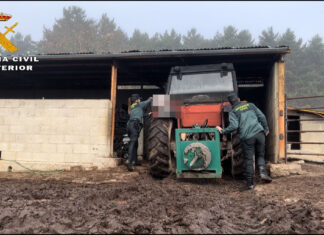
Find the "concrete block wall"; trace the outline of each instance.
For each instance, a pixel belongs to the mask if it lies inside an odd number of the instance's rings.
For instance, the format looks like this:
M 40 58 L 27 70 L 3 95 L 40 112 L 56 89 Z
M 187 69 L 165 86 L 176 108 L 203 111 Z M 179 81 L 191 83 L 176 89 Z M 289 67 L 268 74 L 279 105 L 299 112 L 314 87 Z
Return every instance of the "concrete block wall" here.
M 111 126 L 111 118 L 112 106 L 110 100 L 54 99 L 47 100 L 33 99 L 28 100 L 12 99 L 0 99 L 0 149 L 2 152 L 2 159 L 14 160 L 29 168 L 36 169 L 67 169 L 71 166 L 77 165 L 81 165 L 86 168 L 94 166 L 101 168 L 109 167 L 110 140 Z M 7 161 L 0 161 L 0 171 L 6 171 L 9 165 L 13 167 L 13 170 L 23 170 L 23 168 L 13 162 Z

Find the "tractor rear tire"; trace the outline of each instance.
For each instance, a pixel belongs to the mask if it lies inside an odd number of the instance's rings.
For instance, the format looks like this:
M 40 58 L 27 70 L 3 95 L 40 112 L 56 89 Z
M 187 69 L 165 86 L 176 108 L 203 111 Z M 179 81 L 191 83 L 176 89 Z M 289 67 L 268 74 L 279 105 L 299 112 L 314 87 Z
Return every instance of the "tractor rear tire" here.
M 156 178 L 164 178 L 170 175 L 171 171 L 170 166 L 170 140 L 169 136 L 170 120 L 168 119 L 157 119 L 152 117 L 147 119 L 148 123 L 147 124 L 147 134 L 145 142 L 146 146 L 146 154 L 150 164 L 150 169 L 149 171 L 152 176 Z

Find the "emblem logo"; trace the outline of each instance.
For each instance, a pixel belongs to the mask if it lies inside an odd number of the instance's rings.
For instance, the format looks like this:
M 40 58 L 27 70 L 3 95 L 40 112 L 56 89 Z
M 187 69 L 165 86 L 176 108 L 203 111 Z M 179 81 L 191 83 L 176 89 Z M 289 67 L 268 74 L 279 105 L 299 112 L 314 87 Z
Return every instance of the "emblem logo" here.
M 3 33 L 0 32 L 0 45 L 8 51 L 12 53 L 18 50 L 18 49 L 10 40 L 5 37 L 9 32 L 15 33 L 15 31 L 13 30 L 18 24 L 18 22 L 15 23 L 15 24 L 10 27 L 5 26 L 6 31 Z M 3 22 L 10 20 L 12 16 L 8 14 L 2 13 L 1 11 L 0 16 L 0 21 L 4 21 Z
M 8 14 L 1 12 L 0 15 L 0 21 L 7 21 L 13 17 L 9 14 Z

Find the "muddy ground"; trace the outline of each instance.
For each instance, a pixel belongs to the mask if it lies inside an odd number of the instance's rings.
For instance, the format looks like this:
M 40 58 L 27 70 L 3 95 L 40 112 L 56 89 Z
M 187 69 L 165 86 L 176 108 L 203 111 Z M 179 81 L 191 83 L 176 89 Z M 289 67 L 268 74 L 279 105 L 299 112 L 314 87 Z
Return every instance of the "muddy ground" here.
M 65 172 L 57 175 L 45 176 L 28 173 L 0 173 L 0 233 L 319 233 L 324 234 L 324 165 L 303 164 L 304 174 L 275 179 L 272 183 L 267 185 L 257 184 L 255 190 L 241 193 L 238 189 L 244 181 L 235 181 L 228 177 L 216 180 L 184 181 L 177 180 L 171 177 L 163 180 L 152 179 L 145 170 L 145 166 L 137 167 L 136 171 L 129 173 L 123 165 L 108 171 L 95 171 Z

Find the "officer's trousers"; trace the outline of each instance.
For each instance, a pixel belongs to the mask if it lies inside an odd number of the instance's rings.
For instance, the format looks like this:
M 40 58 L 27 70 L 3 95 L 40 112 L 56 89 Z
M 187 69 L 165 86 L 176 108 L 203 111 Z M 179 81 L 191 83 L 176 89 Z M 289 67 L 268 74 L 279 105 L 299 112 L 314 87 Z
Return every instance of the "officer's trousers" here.
M 142 126 L 142 125 L 139 120 L 130 120 L 127 125 L 127 130 L 130 140 L 128 148 L 128 163 L 134 164 L 137 163 L 137 155 L 138 143 L 138 139 Z
M 248 184 L 253 184 L 254 171 L 253 166 L 253 155 L 255 154 L 257 162 L 257 166 L 262 169 L 266 168 L 265 167 L 265 161 L 264 157 L 265 153 L 265 136 L 264 132 L 261 132 L 246 140 L 243 140 L 243 147 L 245 164 L 246 168 L 245 171 L 246 177 Z

